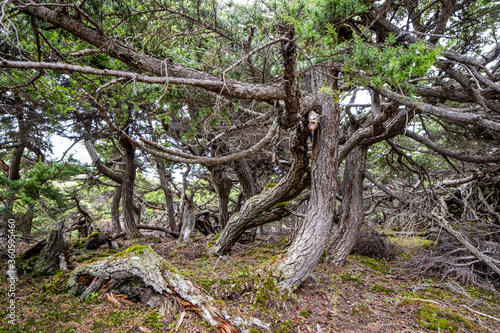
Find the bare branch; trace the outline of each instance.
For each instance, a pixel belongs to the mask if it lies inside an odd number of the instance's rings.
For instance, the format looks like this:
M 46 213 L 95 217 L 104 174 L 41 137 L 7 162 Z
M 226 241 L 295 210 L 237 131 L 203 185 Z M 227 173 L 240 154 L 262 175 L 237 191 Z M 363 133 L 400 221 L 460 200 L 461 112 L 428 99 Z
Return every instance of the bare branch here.
M 434 151 L 444 156 L 448 156 L 454 158 L 458 160 L 475 163 L 496 162 L 500 161 L 500 154 L 488 155 L 469 155 L 461 153 L 456 152 L 438 145 L 436 143 L 425 137 L 412 131 L 406 130 L 405 132 L 405 136 L 409 137 L 423 144 Z

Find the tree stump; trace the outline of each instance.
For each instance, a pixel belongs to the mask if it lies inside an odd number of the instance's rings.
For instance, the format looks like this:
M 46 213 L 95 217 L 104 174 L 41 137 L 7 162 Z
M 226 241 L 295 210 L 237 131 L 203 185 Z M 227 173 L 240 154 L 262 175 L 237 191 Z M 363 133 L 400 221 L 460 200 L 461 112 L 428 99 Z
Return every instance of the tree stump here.
M 181 276 L 179 272 L 174 266 L 154 252 L 149 246 L 132 246 L 126 250 L 107 258 L 93 262 L 79 265 L 72 273 L 68 283 L 71 292 L 77 294 L 82 293 L 83 299 L 92 293 L 105 288 L 105 292 L 110 292 L 119 285 L 123 288 L 124 281 L 134 281 L 141 280 L 147 287 L 151 287 L 158 294 L 175 298 L 178 304 L 186 310 L 190 310 L 197 313 L 213 327 L 215 332 L 227 333 L 242 332 L 250 332 L 251 327 L 257 327 L 269 331 L 269 325 L 264 323 L 257 319 L 248 317 L 244 318 L 232 315 L 226 310 L 221 311 L 214 304 L 214 300 Z
M 49 273 L 53 270 L 58 268 L 66 271 L 68 249 L 69 247 L 64 236 L 64 228 L 62 224 L 57 227 L 57 230 L 52 231 L 48 239 L 37 244 L 18 257 L 18 266 L 25 272 L 33 271 L 34 275 L 41 275 Z

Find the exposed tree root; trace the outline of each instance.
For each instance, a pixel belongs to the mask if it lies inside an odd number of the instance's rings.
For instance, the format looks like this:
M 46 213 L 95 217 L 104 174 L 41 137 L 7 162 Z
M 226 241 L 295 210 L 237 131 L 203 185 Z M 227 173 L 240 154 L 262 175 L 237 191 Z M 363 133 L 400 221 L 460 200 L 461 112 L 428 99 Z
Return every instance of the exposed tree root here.
M 220 311 L 214 304 L 214 300 L 181 276 L 176 268 L 153 251 L 150 247 L 140 246 L 134 246 L 109 258 L 78 266 L 73 272 L 69 281 L 70 291 L 77 294 L 83 291 L 82 298 L 86 297 L 92 293 L 104 288 L 107 293 L 120 287 L 119 291 L 123 292 L 124 282 L 132 280 L 139 280 L 149 287 L 153 288 L 157 294 L 174 298 L 183 309 L 196 312 L 213 327 L 215 332 L 227 333 L 242 332 L 249 332 L 252 326 L 268 330 L 269 325 L 264 323 L 257 319 L 248 317 L 244 318 L 230 314 L 227 310 Z M 119 302 L 116 296 L 112 294 L 107 298 Z

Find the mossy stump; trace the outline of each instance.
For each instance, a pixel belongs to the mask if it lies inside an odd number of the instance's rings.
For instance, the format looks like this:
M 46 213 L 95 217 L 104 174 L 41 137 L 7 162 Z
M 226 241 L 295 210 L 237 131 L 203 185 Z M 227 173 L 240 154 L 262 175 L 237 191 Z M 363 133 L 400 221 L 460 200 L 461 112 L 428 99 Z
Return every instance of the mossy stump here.
M 17 258 L 17 266 L 26 273 L 31 272 L 36 275 L 43 275 L 51 272 L 52 270 L 57 269 L 66 270 L 67 261 L 67 257 L 69 246 L 64 237 L 63 230 L 58 228 L 58 230 L 53 230 L 47 240 L 44 240 L 31 248 Z
M 229 309 L 221 310 L 215 306 L 215 300 L 201 291 L 190 282 L 182 277 L 177 269 L 170 263 L 157 254 L 148 246 L 137 246 L 131 247 L 124 251 L 107 258 L 79 265 L 72 273 L 68 282 L 70 292 L 77 294 L 82 293 L 82 299 L 97 291 L 105 288 L 105 292 L 111 292 L 110 285 L 115 286 L 126 281 L 134 281 L 141 280 L 147 287 L 151 287 L 156 293 L 170 297 L 174 297 L 183 308 L 196 312 L 213 327 L 215 332 L 227 333 L 240 332 L 249 332 L 254 327 L 259 327 L 268 330 L 269 325 L 264 323 L 257 319 L 248 317 L 244 318 L 230 314 Z

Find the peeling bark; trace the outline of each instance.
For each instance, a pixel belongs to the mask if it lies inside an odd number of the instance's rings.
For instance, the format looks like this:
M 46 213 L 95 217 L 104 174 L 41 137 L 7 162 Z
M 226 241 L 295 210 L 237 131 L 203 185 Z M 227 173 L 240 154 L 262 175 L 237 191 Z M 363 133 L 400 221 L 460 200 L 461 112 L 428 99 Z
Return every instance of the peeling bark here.
M 192 231 L 194 230 L 196 221 L 196 216 L 194 204 L 192 202 L 188 201 L 184 209 L 184 213 L 182 219 L 182 226 L 180 234 L 179 242 L 187 242 Z

